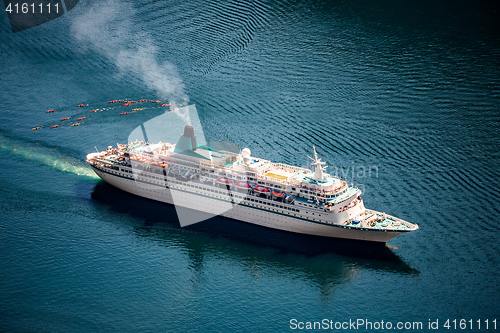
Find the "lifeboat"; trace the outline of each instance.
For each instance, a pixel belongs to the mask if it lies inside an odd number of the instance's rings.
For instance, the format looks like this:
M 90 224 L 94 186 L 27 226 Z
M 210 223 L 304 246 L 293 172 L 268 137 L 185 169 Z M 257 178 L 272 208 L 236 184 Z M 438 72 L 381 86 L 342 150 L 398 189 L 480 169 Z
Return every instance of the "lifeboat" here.
M 85 107 L 89 105 L 87 104 L 81 104 L 79 105 L 75 106 L 77 107 Z
M 89 112 L 97 112 L 98 110 L 99 109 L 94 109 Z
M 56 111 L 57 110 L 50 110 L 46 111 L 46 113 L 52 113 Z
M 154 103 L 161 103 L 161 101 L 157 100 L 153 101 L 150 102 Z
M 170 104 L 161 104 L 161 106 L 165 107 L 166 106 L 170 106 Z
M 76 119 L 78 120 L 76 121 L 82 120 L 87 118 L 85 117 L 81 117 Z
M 36 127 L 32 128 L 32 130 L 37 130 L 41 128 L 42 127 Z
M 121 106 L 129 106 L 132 104 L 128 103 L 123 103 L 125 104 L 121 104 Z
M 141 108 L 134 108 L 136 109 L 132 109 L 132 111 L 139 111 L 143 109 Z
M 124 113 L 120 113 L 120 115 L 125 115 L 131 113 L 129 112 L 122 112 Z
M 283 193 L 273 191 L 272 194 L 274 196 L 278 198 L 284 198 L 285 196 L 285 194 Z
M 251 189 L 251 186 L 247 183 L 242 182 L 238 182 L 234 185 L 237 187 L 243 189 Z
M 261 193 L 268 194 L 270 193 L 270 190 L 267 188 L 260 186 L 256 186 L 254 189 L 254 191 Z
M 56 128 L 61 126 L 59 125 L 54 125 L 49 128 Z
M 217 182 L 221 184 L 230 185 L 234 183 L 229 179 L 220 177 L 220 178 L 217 179 Z
M 73 127 L 74 126 L 78 126 L 82 124 L 80 123 L 76 123 L 69 125 Z
M 116 103 L 119 101 L 117 100 L 112 100 L 107 103 Z
M 145 102 L 149 100 L 146 99 L 140 99 L 142 100 L 138 100 L 138 102 Z
M 67 117 L 60 119 L 60 121 L 64 121 L 70 119 L 70 117 Z

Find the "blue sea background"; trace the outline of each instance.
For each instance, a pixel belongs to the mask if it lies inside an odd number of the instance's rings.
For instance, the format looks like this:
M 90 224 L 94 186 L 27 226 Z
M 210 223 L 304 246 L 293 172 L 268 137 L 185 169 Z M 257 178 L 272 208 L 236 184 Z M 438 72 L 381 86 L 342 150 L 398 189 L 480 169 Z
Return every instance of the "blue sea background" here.
M 307 321 L 363 319 L 375 322 L 423 322 L 423 331 L 428 331 L 428 321 L 439 320 L 440 332 L 446 319 L 473 319 L 473 331 L 485 331 L 484 320 L 500 320 L 499 226 L 500 220 L 500 57 L 499 6 L 497 1 L 438 2 L 434 1 L 141 1 L 129 2 L 83 1 L 62 17 L 26 31 L 12 33 L 6 15 L 0 15 L 0 79 L 0 332 L 292 332 L 289 320 Z M 181 229 L 173 207 L 125 194 L 98 180 L 84 161 L 87 153 L 126 141 L 134 128 L 164 113 L 164 108 L 143 102 L 143 110 L 120 116 L 128 107 L 109 107 L 109 99 L 168 99 L 142 69 L 117 62 L 116 54 L 135 55 L 144 44 L 152 47 L 148 56 L 159 64 L 159 81 L 179 87 L 197 108 L 205 134 L 209 140 L 231 142 L 251 149 L 253 155 L 306 168 L 313 144 L 331 171 L 362 188 L 366 207 L 396 215 L 420 226 L 420 230 L 392 239 L 387 247 L 329 239 L 318 240 L 219 218 Z M 109 22 L 109 30 L 79 38 L 74 24 L 90 13 Z M 87 117 L 79 127 L 67 126 L 83 115 Z M 133 11 L 103 11 L 114 7 Z M 90 107 L 77 108 L 83 102 Z

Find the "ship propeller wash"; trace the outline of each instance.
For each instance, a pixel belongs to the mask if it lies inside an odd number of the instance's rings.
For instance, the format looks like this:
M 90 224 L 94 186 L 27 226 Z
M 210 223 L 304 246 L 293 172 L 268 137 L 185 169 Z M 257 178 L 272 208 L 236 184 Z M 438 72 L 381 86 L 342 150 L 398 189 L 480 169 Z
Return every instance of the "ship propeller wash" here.
M 187 125 L 177 144 L 163 143 L 151 144 L 140 140 L 127 144 L 118 144 L 117 148 L 110 147 L 105 151 L 88 154 L 87 161 L 98 176 L 110 184 L 124 191 L 143 197 L 171 204 L 211 216 L 219 215 L 257 225 L 291 232 L 326 237 L 331 237 L 384 243 L 401 234 L 416 230 L 418 226 L 390 215 L 365 208 L 360 189 L 348 186 L 346 182 L 325 172 L 326 168 L 313 147 L 314 155 L 313 159 L 314 172 L 308 169 L 277 163 L 251 156 L 251 151 L 246 147 L 238 153 L 214 149 L 208 146 L 197 144 L 193 127 Z M 196 223 L 180 220 L 182 226 Z

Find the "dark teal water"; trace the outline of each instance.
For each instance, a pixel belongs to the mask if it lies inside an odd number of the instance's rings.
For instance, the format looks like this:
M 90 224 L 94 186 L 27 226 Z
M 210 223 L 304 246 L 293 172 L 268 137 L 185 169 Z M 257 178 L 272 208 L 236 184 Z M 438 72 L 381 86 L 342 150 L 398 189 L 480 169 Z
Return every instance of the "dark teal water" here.
M 500 175 L 500 40 L 496 2 L 455 2 L 449 5 L 428 1 L 310 1 L 240 2 L 198 1 L 84 2 L 57 20 L 13 35 L 5 16 L 0 25 L 0 171 L 0 331 L 11 332 L 237 332 L 291 332 L 289 320 L 307 321 L 364 319 L 376 322 L 422 322 L 426 332 L 429 319 L 439 321 L 441 332 L 446 319 L 474 319 L 473 331 L 479 331 L 476 320 L 500 320 L 500 275 L 499 271 Z M 421 230 L 390 240 L 390 248 L 331 240 L 321 240 L 269 230 L 219 218 L 180 229 L 174 208 L 125 194 L 96 179 L 84 162 L 85 154 L 126 140 L 134 128 L 164 112 L 149 105 L 139 112 L 119 117 L 120 108 L 93 113 L 88 109 L 107 107 L 110 99 L 156 98 L 196 103 L 205 133 L 216 140 L 229 141 L 252 149 L 253 155 L 305 167 L 313 144 L 335 172 L 364 189 L 365 206 L 393 214 L 419 225 Z M 71 127 L 59 118 L 88 116 L 81 126 Z M 74 107 L 80 103 L 91 104 L 86 110 Z M 53 124 L 67 125 L 51 130 Z

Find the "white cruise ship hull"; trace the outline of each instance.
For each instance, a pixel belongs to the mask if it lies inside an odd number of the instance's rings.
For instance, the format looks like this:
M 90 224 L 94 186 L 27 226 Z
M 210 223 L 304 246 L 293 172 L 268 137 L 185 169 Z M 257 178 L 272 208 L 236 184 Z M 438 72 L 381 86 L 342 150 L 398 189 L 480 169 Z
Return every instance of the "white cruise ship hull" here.
M 385 243 L 391 239 L 406 232 L 397 230 L 375 230 L 366 228 L 350 227 L 331 222 L 311 221 L 312 219 L 302 214 L 291 214 L 285 211 L 271 210 L 260 208 L 256 205 L 240 203 L 234 204 L 232 208 L 218 215 L 265 227 L 291 232 L 316 236 L 368 241 Z M 174 205 L 174 199 L 171 192 L 175 190 L 175 205 L 195 210 L 207 215 L 207 219 L 219 211 L 217 207 L 221 205 L 227 206 L 229 202 L 198 193 L 193 193 L 176 189 L 172 187 L 161 186 L 137 180 L 131 177 L 124 177 L 117 173 L 112 173 L 91 164 L 93 169 L 99 177 L 108 183 L 124 191 L 146 198 Z M 365 207 L 357 207 L 353 215 L 362 211 Z

